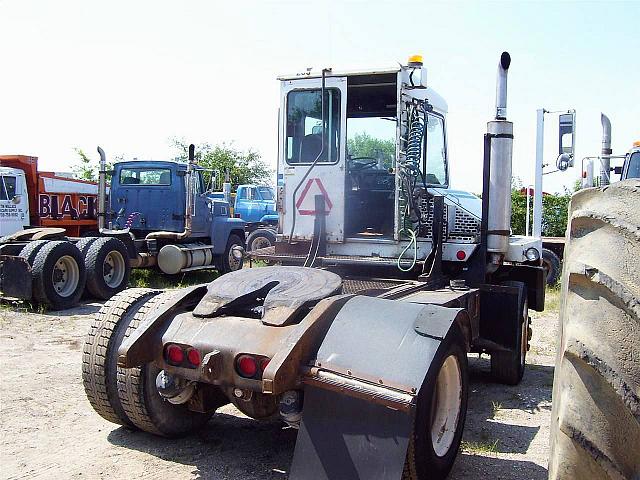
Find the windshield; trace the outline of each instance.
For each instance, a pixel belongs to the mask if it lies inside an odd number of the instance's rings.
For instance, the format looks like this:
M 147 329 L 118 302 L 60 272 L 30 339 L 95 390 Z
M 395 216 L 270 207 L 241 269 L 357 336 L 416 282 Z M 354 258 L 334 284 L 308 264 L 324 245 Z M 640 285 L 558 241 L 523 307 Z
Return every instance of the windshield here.
M 258 187 L 258 190 L 260 195 L 263 200 L 273 200 L 274 198 L 274 193 L 272 189 L 268 187 Z
M 347 153 L 351 163 L 355 164 L 359 163 L 376 162 L 371 168 L 384 169 L 388 169 L 393 167 L 395 163 L 395 147 L 396 123 L 394 118 L 382 117 L 359 117 L 357 118 L 348 118 L 347 123 Z
M 444 120 L 438 116 L 429 114 L 426 131 L 426 183 L 433 185 L 447 185 L 446 152 L 444 130 Z
M 11 200 L 16 194 L 16 177 L 12 176 L 0 176 L 0 200 Z
M 630 157 L 627 172 L 626 178 L 640 178 L 640 152 L 634 152 Z
M 171 169 L 149 168 L 123 168 L 120 173 L 120 184 L 125 185 L 171 185 Z

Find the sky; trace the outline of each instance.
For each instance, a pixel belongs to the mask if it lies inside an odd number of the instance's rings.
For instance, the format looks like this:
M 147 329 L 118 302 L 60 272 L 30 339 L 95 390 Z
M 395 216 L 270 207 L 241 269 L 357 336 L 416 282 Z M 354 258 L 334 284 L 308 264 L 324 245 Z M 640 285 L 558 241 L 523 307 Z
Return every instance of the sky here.
M 514 173 L 524 184 L 533 183 L 537 109 L 577 111 L 576 164 L 587 155 L 598 155 L 601 147 L 600 111 L 611 118 L 613 153 L 624 153 L 640 135 L 640 29 L 640 0 L 623 2 L 515 1 L 503 2 L 361 1 L 250 1 L 237 2 L 137 0 L 0 0 L 0 154 L 22 154 L 39 156 L 41 170 L 68 171 L 77 160 L 76 146 L 97 159 L 96 146 L 100 144 L 111 157 L 166 159 L 176 156 L 168 139 L 177 137 L 193 143 L 233 143 L 238 149 L 256 149 L 275 170 L 277 150 L 278 75 L 313 68 L 351 69 L 392 66 L 416 53 L 423 54 L 430 85 L 448 101 L 448 137 L 452 187 L 481 192 L 483 133 L 494 114 L 496 69 L 501 51 L 507 50 L 513 58 L 509 74 L 508 119 L 514 122 Z M 545 163 L 554 164 L 557 154 L 557 114 L 546 114 Z M 544 191 L 555 192 L 575 183 L 580 168 L 544 176 Z

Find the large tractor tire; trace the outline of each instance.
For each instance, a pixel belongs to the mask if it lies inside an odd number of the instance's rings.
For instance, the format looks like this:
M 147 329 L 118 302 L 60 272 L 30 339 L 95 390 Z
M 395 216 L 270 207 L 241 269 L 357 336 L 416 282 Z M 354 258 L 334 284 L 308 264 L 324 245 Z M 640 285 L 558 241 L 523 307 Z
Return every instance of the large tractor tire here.
M 82 375 L 85 392 L 88 399 L 95 411 L 108 421 L 122 425 L 133 426 L 119 400 L 117 386 L 117 350 L 126 334 L 130 321 L 145 303 L 149 299 L 159 294 L 156 290 L 137 288 L 124 291 L 107 301 L 97 314 L 91 326 L 83 348 L 83 356 Z
M 214 260 L 216 269 L 218 270 L 220 274 L 224 274 L 242 269 L 243 263 L 243 259 L 236 259 L 232 252 L 233 248 L 237 246 L 244 247 L 244 241 L 237 234 L 231 234 L 228 239 L 224 253 L 218 256 Z
M 526 365 L 526 354 L 529 347 L 530 334 L 527 291 L 524 283 L 515 281 L 507 281 L 502 283 L 503 286 L 517 287 L 520 291 L 518 298 L 519 312 L 516 336 L 519 340 L 517 345 L 517 349 L 512 351 L 495 351 L 491 352 L 491 375 L 497 382 L 509 385 L 515 385 L 519 384 L 523 377 Z
M 266 228 L 259 228 L 254 231 L 248 236 L 247 241 L 247 251 L 253 251 L 259 249 L 270 247 L 275 245 L 276 241 L 276 234 L 274 230 Z
M 161 397 L 156 387 L 156 379 L 161 370 L 151 364 L 147 364 L 139 368 L 135 367 L 130 369 L 118 368 L 117 379 L 118 398 L 129 420 L 139 429 L 156 435 L 168 437 L 176 437 L 183 436 L 199 429 L 205 425 L 213 414 L 206 414 L 190 411 L 185 404 L 173 404 Z M 167 292 L 157 296 L 149 298 L 134 315 L 127 327 L 125 338 L 133 332 L 148 313 L 156 310 L 163 303 L 172 299 L 172 292 Z
M 67 241 L 48 241 L 35 252 L 35 257 L 32 264 L 33 297 L 35 301 L 41 304 L 48 305 L 55 310 L 62 310 L 76 306 L 84 290 L 86 278 L 86 272 L 83 260 L 80 252 L 75 245 Z
M 102 237 L 88 243 L 84 256 L 87 273 L 87 291 L 96 298 L 105 300 L 110 298 L 117 293 L 125 289 L 128 283 L 131 269 L 127 249 L 123 242 L 116 238 Z
M 440 480 L 446 478 L 453 465 L 459 449 L 467 411 L 468 386 L 467 357 L 463 335 L 458 329 L 454 334 L 449 336 L 434 360 L 433 365 L 437 365 L 436 374 L 427 376 L 418 396 L 416 413 L 413 428 L 409 442 L 402 480 Z
M 583 190 L 575 194 L 571 200 L 565 252 L 560 315 L 561 329 L 554 378 L 549 478 L 553 480 L 578 479 L 640 479 L 640 182 L 636 179 L 620 182 L 603 188 Z

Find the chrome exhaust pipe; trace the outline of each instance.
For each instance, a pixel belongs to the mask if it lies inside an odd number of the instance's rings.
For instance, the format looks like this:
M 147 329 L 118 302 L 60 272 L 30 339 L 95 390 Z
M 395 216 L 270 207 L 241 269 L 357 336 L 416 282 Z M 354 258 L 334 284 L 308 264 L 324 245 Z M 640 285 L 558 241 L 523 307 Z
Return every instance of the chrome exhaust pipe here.
M 105 227 L 106 204 L 106 155 L 103 149 L 98 145 L 97 150 L 100 156 L 98 186 L 98 206 L 97 211 L 98 221 L 98 229 L 101 234 Z
M 507 116 L 507 74 L 511 62 L 511 58 L 508 52 L 502 52 L 498 66 L 496 92 L 496 111 L 495 120 L 506 120 Z
M 600 178 L 600 185 L 602 186 L 610 184 L 610 159 L 612 153 L 611 144 L 611 123 L 607 115 L 601 112 L 601 122 L 603 131 L 602 136 L 602 141 Z

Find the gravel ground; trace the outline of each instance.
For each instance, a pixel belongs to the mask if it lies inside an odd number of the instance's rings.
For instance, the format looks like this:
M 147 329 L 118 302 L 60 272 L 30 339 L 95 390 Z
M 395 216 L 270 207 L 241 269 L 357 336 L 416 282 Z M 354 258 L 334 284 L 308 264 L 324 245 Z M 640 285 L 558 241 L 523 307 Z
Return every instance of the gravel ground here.
M 246 417 L 230 406 L 220 409 L 203 431 L 196 435 L 180 440 L 167 440 L 139 432 L 133 432 L 105 421 L 92 410 L 85 396 L 81 379 L 81 348 L 93 314 L 101 304 L 90 303 L 72 310 L 44 314 L 17 312 L 5 305 L 0 305 L 0 379 L 2 390 L 0 405 L 1 442 L 0 477 L 6 479 L 41 478 L 72 478 L 76 479 L 119 478 L 285 479 L 292 459 L 297 431 L 283 427 L 280 422 L 258 422 Z M 463 441 L 463 448 L 450 475 L 450 479 L 546 479 L 557 315 L 545 314 L 534 319 L 532 346 L 528 359 L 528 368 L 521 386 L 509 387 L 490 383 L 488 358 L 471 357 L 469 408 Z

